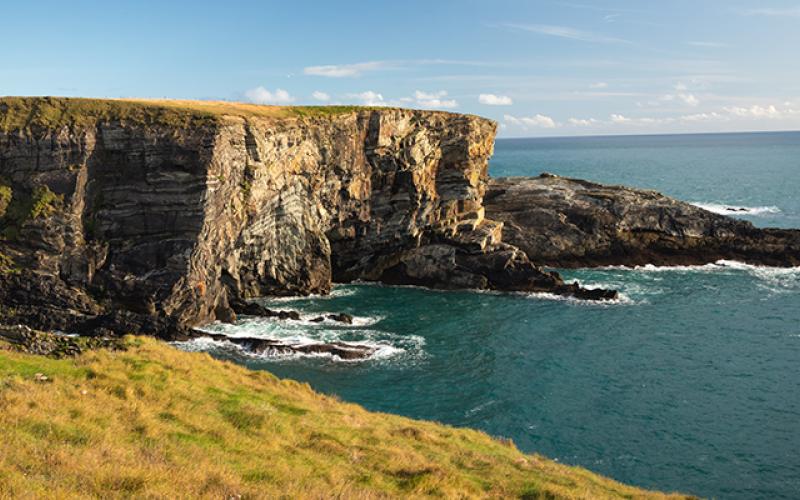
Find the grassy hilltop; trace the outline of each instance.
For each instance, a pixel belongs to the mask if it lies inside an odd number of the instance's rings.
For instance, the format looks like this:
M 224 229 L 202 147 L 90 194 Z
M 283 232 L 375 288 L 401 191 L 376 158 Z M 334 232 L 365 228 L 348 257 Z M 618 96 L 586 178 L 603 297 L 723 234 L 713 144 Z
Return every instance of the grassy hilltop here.
M 186 353 L 150 338 L 130 337 L 125 351 L 96 350 L 74 358 L 54 359 L 17 352 L 3 343 L 0 349 L 0 497 L 70 498 L 79 497 L 214 497 L 218 498 L 307 497 L 375 498 L 416 496 L 556 498 L 666 498 L 661 494 L 626 486 L 577 467 L 561 465 L 539 456 L 522 454 L 511 443 L 498 441 L 481 432 L 366 411 L 359 406 L 316 393 L 309 386 L 213 359 L 206 354 Z

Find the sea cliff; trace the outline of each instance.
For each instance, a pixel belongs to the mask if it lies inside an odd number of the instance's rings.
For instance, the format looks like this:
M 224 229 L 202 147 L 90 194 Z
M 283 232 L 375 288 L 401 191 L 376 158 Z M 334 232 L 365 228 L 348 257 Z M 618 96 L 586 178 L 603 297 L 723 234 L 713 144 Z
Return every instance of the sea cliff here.
M 94 334 L 134 332 L 173 337 L 185 334 L 191 327 L 216 320 L 234 320 L 237 306 L 253 296 L 328 293 L 333 281 L 368 280 L 435 287 L 549 292 L 591 298 L 611 298 L 614 292 L 584 290 L 533 264 L 523 251 L 502 241 L 502 223 L 485 218 L 483 200 L 496 126 L 490 120 L 468 115 L 395 109 L 347 108 L 288 108 L 177 101 L 128 101 L 46 98 L 7 98 L 0 100 L 0 291 L 2 323 L 23 323 L 33 327 Z

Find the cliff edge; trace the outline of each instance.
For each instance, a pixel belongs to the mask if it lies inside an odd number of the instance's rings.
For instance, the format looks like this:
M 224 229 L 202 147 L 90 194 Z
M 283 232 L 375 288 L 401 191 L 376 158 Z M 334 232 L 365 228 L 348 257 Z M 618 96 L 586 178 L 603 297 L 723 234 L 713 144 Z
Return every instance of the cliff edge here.
M 86 333 L 137 332 L 174 337 L 201 323 L 235 318 L 235 305 L 254 296 L 327 293 L 333 281 L 367 280 L 445 288 L 462 288 L 552 292 L 594 298 L 612 297 L 614 292 L 584 290 L 533 264 L 523 251 L 502 241 L 502 223 L 485 217 L 483 203 L 496 125 L 479 117 L 439 112 L 344 107 L 292 108 L 210 102 L 102 100 L 53 98 L 2 98 L 0 108 L 0 320 L 39 328 Z

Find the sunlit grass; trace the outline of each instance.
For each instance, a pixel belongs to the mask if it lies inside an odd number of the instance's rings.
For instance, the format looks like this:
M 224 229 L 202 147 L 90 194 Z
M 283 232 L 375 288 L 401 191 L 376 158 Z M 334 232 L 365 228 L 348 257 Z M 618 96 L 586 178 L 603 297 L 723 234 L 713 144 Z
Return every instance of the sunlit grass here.
M 153 339 L 131 338 L 129 351 L 94 351 L 73 359 L 54 360 L 0 349 L 0 497 L 62 498 L 118 496 L 252 498 L 279 496 L 368 498 L 389 496 L 500 497 L 549 498 L 664 497 L 606 479 L 583 469 L 561 465 L 538 456 L 521 454 L 512 444 L 496 440 L 480 432 L 372 412 L 314 392 L 309 386 L 216 360 L 204 354 L 182 352 Z
M 201 127 L 215 124 L 227 116 L 251 118 L 278 118 L 328 116 L 378 108 L 354 106 L 272 106 L 223 101 L 208 101 L 153 99 L 100 99 L 45 97 L 1 97 L 0 102 L 0 130 L 6 131 L 25 129 L 33 127 L 52 128 L 63 126 L 91 126 L 102 120 L 116 120 L 147 124 L 163 124 L 179 127 Z

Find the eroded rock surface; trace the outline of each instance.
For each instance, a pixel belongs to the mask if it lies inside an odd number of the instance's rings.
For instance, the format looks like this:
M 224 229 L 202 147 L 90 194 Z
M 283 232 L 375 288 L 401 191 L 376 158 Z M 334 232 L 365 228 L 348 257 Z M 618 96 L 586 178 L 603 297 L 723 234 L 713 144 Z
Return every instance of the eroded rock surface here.
M 491 179 L 485 199 L 487 217 L 504 222 L 503 240 L 525 252 L 530 260 L 545 265 L 557 267 L 589 267 L 607 265 L 688 265 L 703 264 L 723 259 L 773 266 L 800 266 L 800 230 L 760 229 L 748 222 L 713 213 L 652 191 L 600 184 L 546 174 L 537 177 Z
M 333 281 L 369 280 L 434 287 L 538 291 L 580 296 L 588 292 L 533 264 L 523 251 L 503 241 L 502 223 L 485 217 L 483 203 L 487 182 L 487 163 L 493 149 L 495 123 L 478 117 L 436 112 L 361 109 L 274 117 L 238 113 L 242 106 L 209 116 L 173 108 L 154 117 L 129 102 L 94 102 L 63 99 L 0 100 L 0 157 L 0 319 L 39 328 L 95 334 L 136 332 L 170 337 L 184 333 L 193 325 L 236 318 L 232 303 L 258 296 L 327 293 Z

